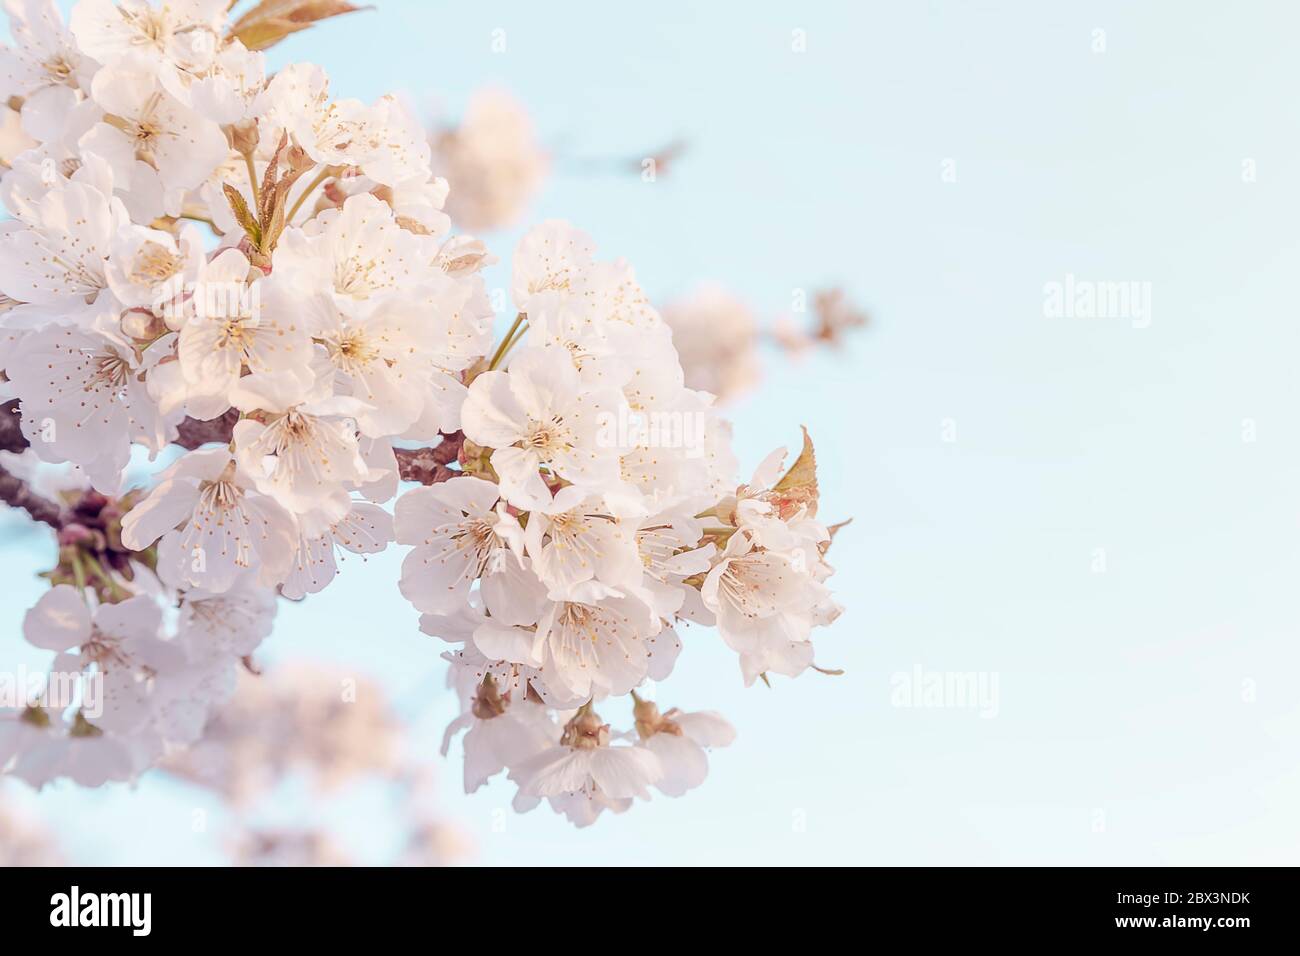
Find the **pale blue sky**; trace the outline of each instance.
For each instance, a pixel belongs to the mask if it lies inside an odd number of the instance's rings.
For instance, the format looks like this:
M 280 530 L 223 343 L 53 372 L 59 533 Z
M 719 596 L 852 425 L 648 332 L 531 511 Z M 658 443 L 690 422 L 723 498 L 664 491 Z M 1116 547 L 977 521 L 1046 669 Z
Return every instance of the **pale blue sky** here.
M 703 788 L 678 801 L 661 798 L 581 832 L 543 810 L 492 827 L 509 787 L 459 795 L 459 760 L 442 771 L 442 806 L 476 841 L 481 863 L 1295 863 L 1300 849 L 1300 707 L 1296 698 L 1300 485 L 1295 375 L 1300 141 L 1294 5 L 1283 3 L 720 3 L 455 5 L 378 0 L 378 9 L 308 32 L 274 54 L 324 63 L 339 94 L 369 98 L 394 89 L 459 110 L 474 88 L 501 84 L 525 102 L 560 159 L 530 218 L 565 217 L 591 232 L 605 256 L 626 255 L 653 296 L 672 297 L 704 278 L 724 282 L 768 315 L 788 308 L 792 288 L 842 282 L 876 319 L 846 354 L 783 367 L 770 355 L 764 393 L 733 409 L 744 469 L 809 424 L 818 443 L 825 517 L 855 516 L 831 553 L 845 616 L 818 636 L 819 660 L 848 673 L 743 689 L 734 658 L 709 631 L 694 631 L 661 701 L 723 710 L 740 731 Z M 422 728 L 430 761 L 455 703 L 443 692 L 436 648 L 395 589 L 400 552 L 390 551 L 281 617 L 267 659 L 318 655 L 384 681 Z M 190 833 L 190 810 L 214 803 L 171 784 L 147 781 L 137 790 L 87 794 L 62 787 L 39 802 L 85 863 L 215 861 L 216 837 Z M 1153 322 L 1045 318 L 1042 287 L 1065 276 L 1150 282 Z M 914 668 L 998 673 L 999 715 L 891 707 L 890 675 Z M 391 839 L 383 793 L 357 793 L 320 808 L 295 790 L 277 806 L 281 819 L 331 813 L 359 855 L 379 861 Z M 38 587 L 26 579 L 35 542 L 5 522 L 2 652 L 23 658 L 17 624 Z M 636 156 L 682 135 L 691 152 L 658 183 L 577 169 L 563 157 Z M 487 237 L 504 257 L 519 234 Z M 791 52 L 794 28 L 807 30 L 807 52 Z M 495 28 L 505 30 L 506 52 L 490 52 Z M 1245 159 L 1255 161 L 1257 182 L 1242 182 Z M 1105 549 L 1106 573 L 1093 573 L 1096 548 Z

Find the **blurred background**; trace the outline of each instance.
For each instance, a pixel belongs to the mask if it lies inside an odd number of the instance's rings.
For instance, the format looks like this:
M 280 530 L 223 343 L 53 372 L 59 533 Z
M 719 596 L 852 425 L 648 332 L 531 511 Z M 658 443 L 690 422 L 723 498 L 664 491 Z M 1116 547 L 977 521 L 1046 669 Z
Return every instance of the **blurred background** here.
M 455 124 L 480 89 L 506 90 L 528 115 L 549 164 L 517 222 L 479 232 L 502 261 L 487 281 L 505 287 L 510 250 L 528 224 L 559 216 L 590 232 L 604 257 L 626 256 L 657 304 L 687 296 L 700 281 L 719 282 L 769 328 L 800 319 L 799 296 L 839 286 L 872 317 L 840 347 L 791 352 L 764 339 L 759 385 L 730 404 L 742 476 L 807 423 L 818 446 L 824 520 L 854 517 L 830 550 L 843 617 L 816 635 L 819 664 L 846 672 L 743 688 L 735 658 L 709 629 L 687 630 L 680 665 L 656 695 L 664 706 L 720 709 L 739 729 L 736 744 L 713 754 L 707 783 L 681 800 L 657 799 L 581 832 L 546 810 L 515 816 L 504 780 L 464 796 L 457 747 L 446 762 L 436 752 L 457 702 L 443 684 L 442 644 L 421 634 L 396 585 L 402 549 L 345 564 L 341 580 L 299 605 L 285 604 L 259 661 L 317 660 L 380 687 L 405 722 L 413 755 L 437 774 L 421 797 L 448 831 L 449 860 L 486 864 L 1294 864 L 1300 847 L 1300 704 L 1295 693 L 1300 529 L 1296 298 L 1300 64 L 1291 47 L 1300 14 L 1290 3 L 723 3 L 442 5 L 419 0 L 378 0 L 377 9 L 328 22 L 270 50 L 273 65 L 306 58 L 326 66 L 335 97 L 401 92 L 433 123 Z M 84 864 L 207 864 L 225 861 L 231 813 L 215 793 L 154 773 L 133 789 L 4 788 L 4 796 L 55 836 L 66 858 Z M 257 812 L 265 826 L 320 823 L 357 862 L 393 862 L 402 848 L 391 784 L 365 781 L 328 793 L 290 779 Z M 39 667 L 18 631 L 53 548 L 19 516 L 0 517 L 0 660 Z M 1049 290 L 1069 282 L 1135 282 L 1150 295 L 1148 310 L 1091 318 L 1054 313 Z M 920 706 L 899 692 L 919 675 L 979 675 L 987 694 L 978 706 Z M 641 161 L 660 155 L 650 182 Z

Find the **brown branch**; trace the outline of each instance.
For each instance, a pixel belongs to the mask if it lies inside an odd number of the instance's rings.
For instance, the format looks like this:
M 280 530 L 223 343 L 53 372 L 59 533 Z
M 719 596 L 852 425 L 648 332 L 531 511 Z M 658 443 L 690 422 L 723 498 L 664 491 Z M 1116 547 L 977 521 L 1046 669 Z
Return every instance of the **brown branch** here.
M 233 408 L 213 420 L 203 421 L 187 417 L 178 424 L 178 435 L 174 443 L 184 448 L 191 450 L 209 442 L 227 443 L 231 440 L 234 425 L 240 413 Z M 15 399 L 0 405 L 0 450 L 16 453 L 20 453 L 30 446 L 20 427 L 19 400 Z
M 26 511 L 34 520 L 48 524 L 57 530 L 63 526 L 63 508 L 58 504 L 35 493 L 25 481 L 0 466 L 0 500 L 12 507 Z M 0 404 L 0 450 L 20 455 L 28 446 L 28 442 L 21 430 L 17 399 Z
M 20 453 L 28 447 L 28 442 L 20 427 L 19 401 L 15 399 L 0 405 L 0 450 L 15 453 Z
M 26 482 L 0 466 L 0 500 L 12 507 L 24 510 L 35 520 L 49 525 L 57 530 L 63 527 L 63 508 L 58 504 L 34 492 Z
M 181 421 L 177 427 L 178 433 L 174 443 L 184 448 L 192 450 L 204 444 L 212 442 L 228 443 L 232 440 L 234 424 L 240 419 L 238 409 L 230 408 L 222 415 L 210 420 L 205 421 L 187 417 Z
M 461 473 L 446 466 L 457 460 L 464 440 L 463 433 L 457 432 L 441 435 L 439 444 L 416 449 L 394 448 L 401 479 L 428 485 L 445 481 Z M 179 423 L 174 443 L 189 451 L 209 443 L 229 443 L 240 412 L 232 408 L 219 417 L 205 421 L 187 417 Z M 20 453 L 28 447 L 28 442 L 21 430 L 17 399 L 0 405 L 0 450 Z M 51 503 L 45 502 L 53 511 L 36 504 L 36 512 L 19 501 L 38 502 L 45 500 L 32 494 L 21 481 L 5 472 L 4 496 L 0 500 L 29 511 L 38 519 L 60 526 L 42 515 L 58 514 L 61 509 Z
M 461 432 L 442 436 L 438 445 L 414 449 L 395 448 L 394 453 L 397 460 L 401 479 L 427 485 L 445 481 L 461 473 L 446 466 L 457 460 L 464 438 Z M 206 422 L 186 417 L 178 426 L 178 435 L 174 443 L 189 450 L 210 442 L 230 442 L 233 432 L 233 427 L 238 418 L 238 410 L 230 409 L 224 415 Z
M 446 466 L 457 459 L 465 437 L 460 431 L 447 435 L 443 435 L 438 445 L 416 449 L 394 449 L 399 468 L 399 474 L 402 480 L 412 481 L 427 485 L 441 482 L 457 476 L 461 473 Z

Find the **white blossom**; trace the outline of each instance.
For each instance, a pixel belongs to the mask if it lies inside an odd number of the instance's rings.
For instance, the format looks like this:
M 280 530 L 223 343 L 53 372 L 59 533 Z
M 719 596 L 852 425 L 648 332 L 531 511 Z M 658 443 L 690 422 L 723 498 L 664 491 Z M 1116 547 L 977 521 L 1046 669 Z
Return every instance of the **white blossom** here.
M 734 727 L 719 714 L 713 711 L 683 712 L 675 708 L 661 714 L 658 707 L 651 701 L 638 699 L 634 707 L 639 745 L 651 751 L 658 757 L 663 774 L 653 785 L 668 797 L 679 797 L 703 783 L 708 773 L 707 749 L 731 745 L 736 736 Z
M 48 462 L 71 462 L 83 466 L 100 490 L 114 491 L 128 459 L 133 439 L 155 451 L 165 444 L 169 431 L 167 422 L 147 393 L 136 352 L 119 338 L 72 327 L 52 325 L 26 335 L 11 355 L 6 369 L 16 393 L 22 397 L 22 429 L 37 456 Z
M 169 574 L 189 586 L 216 593 L 228 590 L 243 570 L 252 568 L 267 585 L 279 582 L 287 573 L 297 534 L 291 516 L 271 498 L 257 492 L 254 481 L 225 449 L 191 451 L 163 474 L 160 483 L 124 518 L 122 533 L 125 546 L 140 551 L 161 537 L 160 561 L 167 557 L 173 564 Z
M 12 45 L 0 48 L 0 201 L 0 396 L 18 406 L 5 454 L 6 494 L 57 533 L 48 588 L 22 622 L 27 643 L 51 656 L 44 697 L 0 712 L 0 771 L 39 787 L 64 777 L 87 787 L 132 780 L 156 765 L 241 802 L 305 762 L 330 782 L 372 770 L 413 791 L 390 714 L 315 678 L 285 687 L 256 678 L 281 599 L 299 601 L 332 585 L 343 563 L 404 546 L 398 587 L 444 660 L 457 705 L 443 747 L 462 731 L 466 791 L 504 774 L 521 813 L 545 803 L 580 827 L 658 794 L 680 796 L 706 779 L 708 748 L 730 745 L 735 730 L 714 711 L 657 710 L 648 689 L 676 673 L 684 642 L 719 640 L 738 654 L 745 685 L 813 667 L 813 631 L 837 618 L 827 553 L 837 526 L 821 523 L 811 440 L 787 471 L 782 450 L 739 485 L 729 425 L 714 406 L 744 379 L 753 331 L 730 303 L 660 316 L 628 261 L 598 259 L 594 240 L 566 220 L 549 219 L 522 235 L 501 290 L 489 286 L 496 257 L 481 239 L 451 232 L 451 223 L 491 229 L 513 217 L 533 192 L 546 160 L 522 112 L 500 96 L 476 96 L 463 124 L 433 142 L 394 95 L 368 102 L 331 96 L 326 70 L 307 61 L 268 67 L 262 48 L 342 9 L 249 12 L 231 26 L 229 0 L 78 0 L 65 26 L 51 0 L 10 0 Z M 325 834 L 306 827 L 249 833 L 241 851 L 250 863 L 338 861 Z M 407 862 L 446 856 L 441 827 L 424 817 L 403 851 Z M 593 710 L 620 705 L 630 707 L 633 729 L 616 733 Z M 65 673 L 85 683 L 75 697 L 57 702 L 51 690 Z M 716 636 L 683 631 L 683 621 L 717 628 Z
M 470 388 L 462 414 L 462 426 L 467 436 L 478 443 L 495 449 L 490 459 L 507 502 L 523 508 L 545 507 L 552 497 L 540 468 L 555 476 L 597 491 L 618 481 L 618 449 L 601 444 L 598 434 L 602 414 L 615 414 L 621 397 L 612 389 L 585 389 L 566 352 L 550 346 L 520 351 L 511 362 L 510 372 L 488 371 L 478 376 Z
M 81 149 L 100 155 L 111 164 L 117 184 L 132 182 L 140 163 L 154 171 L 166 198 L 162 207 L 175 214 L 180 191 L 198 186 L 227 157 L 228 145 L 219 125 L 190 109 L 166 91 L 153 74 L 105 67 L 95 74 L 90 96 L 104 112 L 104 118 L 81 139 Z
M 0 46 L 0 99 L 6 102 L 21 100 L 21 121 L 29 136 L 42 140 L 53 139 L 60 135 L 65 115 L 81 101 L 98 65 L 76 44 L 53 0 L 18 0 L 7 5 L 11 32 L 15 41 L 14 46 Z

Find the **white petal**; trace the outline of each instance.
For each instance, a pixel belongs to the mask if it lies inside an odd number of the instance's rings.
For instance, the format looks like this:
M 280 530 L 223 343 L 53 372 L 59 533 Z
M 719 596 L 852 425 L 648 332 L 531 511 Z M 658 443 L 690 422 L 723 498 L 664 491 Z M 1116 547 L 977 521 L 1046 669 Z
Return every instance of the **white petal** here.
M 42 596 L 35 606 L 28 611 L 24 618 L 23 631 L 24 638 L 32 645 L 49 650 L 61 651 L 80 645 L 90 634 L 91 616 L 86 604 L 77 590 L 70 585 L 58 585 Z
M 689 738 L 704 747 L 720 747 L 729 746 L 737 738 L 734 726 L 716 711 L 701 711 L 674 715 L 673 720 Z
M 131 508 L 122 521 L 122 542 L 129 549 L 135 551 L 144 550 L 160 537 L 191 517 L 199 494 L 197 486 L 193 482 L 182 479 L 174 479 L 162 482 L 153 489 L 146 498 Z
M 678 797 L 702 783 L 707 776 L 708 768 L 707 758 L 702 748 L 692 740 L 687 737 L 661 733 L 651 737 L 643 745 L 658 756 L 664 771 L 663 777 L 654 785 L 663 793 L 672 797 Z
M 532 632 L 517 627 L 504 627 L 488 622 L 475 629 L 473 640 L 476 647 L 490 662 L 503 661 L 540 667 L 541 661 L 532 657 L 533 637 Z
M 647 787 L 662 778 L 664 770 L 657 756 L 652 752 L 640 747 L 601 747 L 591 751 L 590 774 L 606 795 L 614 798 L 645 797 Z

